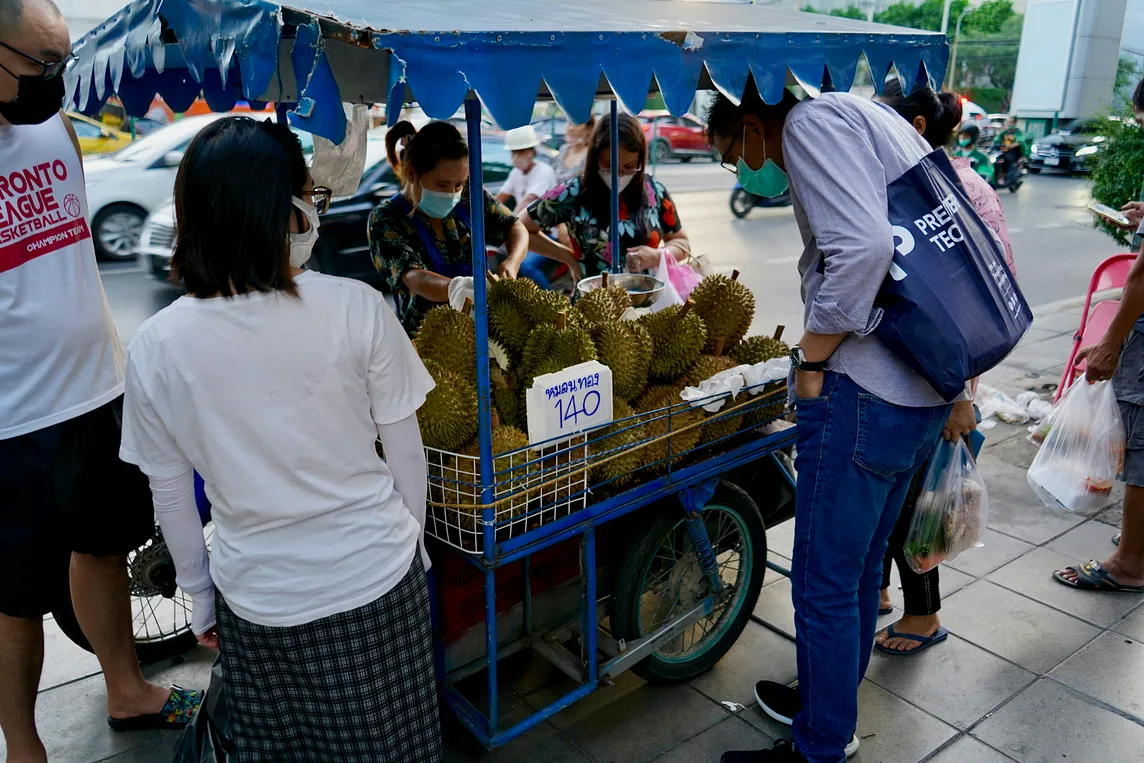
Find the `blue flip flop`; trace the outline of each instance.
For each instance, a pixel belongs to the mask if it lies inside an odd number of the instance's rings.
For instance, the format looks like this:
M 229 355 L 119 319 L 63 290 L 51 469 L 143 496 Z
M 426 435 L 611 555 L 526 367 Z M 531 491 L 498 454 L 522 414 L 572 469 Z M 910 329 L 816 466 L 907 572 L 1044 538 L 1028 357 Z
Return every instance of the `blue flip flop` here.
M 927 637 L 914 634 L 896 632 L 893 623 L 886 630 L 887 638 L 902 638 L 919 642 L 919 645 L 907 650 L 890 649 L 879 643 L 875 643 L 875 648 L 886 654 L 903 656 L 915 654 L 933 645 L 945 641 L 949 634 L 947 628 L 941 627 L 931 636 Z

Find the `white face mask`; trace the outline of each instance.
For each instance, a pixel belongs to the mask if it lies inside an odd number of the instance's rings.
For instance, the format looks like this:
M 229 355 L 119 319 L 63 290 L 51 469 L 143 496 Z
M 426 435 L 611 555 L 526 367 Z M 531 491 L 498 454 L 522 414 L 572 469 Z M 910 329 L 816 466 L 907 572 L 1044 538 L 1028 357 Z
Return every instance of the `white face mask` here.
M 628 174 L 630 175 L 619 175 L 619 192 L 623 192 L 632 181 L 636 175 Z M 599 175 L 606 186 L 610 189 L 612 185 L 611 171 L 600 169 Z
M 301 199 L 293 196 L 292 201 L 294 206 L 303 212 L 309 224 L 309 229 L 303 233 L 289 233 L 290 255 L 290 266 L 300 269 L 311 257 L 313 249 L 319 237 L 319 216 L 315 207 Z

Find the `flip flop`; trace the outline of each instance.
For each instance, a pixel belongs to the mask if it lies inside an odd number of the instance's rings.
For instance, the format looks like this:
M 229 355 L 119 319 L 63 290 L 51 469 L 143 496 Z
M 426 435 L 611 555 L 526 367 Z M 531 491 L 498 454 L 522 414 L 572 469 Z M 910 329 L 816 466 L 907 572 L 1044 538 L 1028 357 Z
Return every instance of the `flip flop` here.
M 204 695 L 202 691 L 187 690 L 174 685 L 165 704 L 159 713 L 119 719 L 108 716 L 108 724 L 112 730 L 119 732 L 149 730 L 165 730 L 180 729 L 186 726 L 192 719 L 202 702 Z
M 892 623 L 886 630 L 887 638 L 902 638 L 919 642 L 918 646 L 905 650 L 890 649 L 879 643 L 875 643 L 875 648 L 886 654 L 903 656 L 915 654 L 933 645 L 946 640 L 949 634 L 948 630 L 944 627 L 940 627 L 933 635 L 928 637 L 914 634 L 897 632 Z
M 1057 582 L 1075 589 L 1090 591 L 1119 592 L 1144 593 L 1144 586 L 1134 586 L 1124 585 L 1118 582 L 1095 560 L 1073 567 L 1069 567 L 1054 572 L 1053 577 Z M 1077 575 L 1077 579 L 1073 581 L 1066 578 L 1063 573 L 1071 571 Z
M 1117 532 L 1114 536 L 1113 535 L 1111 540 L 1113 545 L 1118 547 L 1120 545 L 1121 537 L 1121 533 Z
M 878 611 L 878 615 L 881 616 L 889 615 L 894 611 L 892 606 L 887 608 L 880 608 Z

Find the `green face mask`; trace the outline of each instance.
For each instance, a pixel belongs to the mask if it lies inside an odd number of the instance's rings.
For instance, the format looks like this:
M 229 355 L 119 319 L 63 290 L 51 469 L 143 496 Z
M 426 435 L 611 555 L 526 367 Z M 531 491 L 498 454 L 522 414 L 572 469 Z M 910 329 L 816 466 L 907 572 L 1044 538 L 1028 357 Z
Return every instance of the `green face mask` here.
M 740 184 L 743 189 L 757 196 L 770 197 L 780 196 L 789 189 L 789 180 L 787 174 L 772 160 L 766 157 L 765 141 L 763 145 L 765 163 L 757 170 L 751 169 L 744 160 L 741 155 L 737 163 L 737 176 Z M 741 151 L 745 152 L 745 125 L 741 145 Z
M 964 147 L 968 147 L 972 144 L 972 140 L 969 138 L 959 138 L 958 142 L 959 146 Z

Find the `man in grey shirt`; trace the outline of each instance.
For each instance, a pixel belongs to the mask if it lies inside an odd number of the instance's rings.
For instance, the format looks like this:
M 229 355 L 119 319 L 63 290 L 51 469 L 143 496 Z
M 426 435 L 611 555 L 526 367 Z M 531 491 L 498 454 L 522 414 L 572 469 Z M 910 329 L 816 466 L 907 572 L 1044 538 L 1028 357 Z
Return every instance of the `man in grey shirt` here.
M 750 83 L 740 106 L 720 95 L 708 113 L 708 138 L 748 192 L 775 196 L 789 187 L 805 249 L 800 260 L 805 331 L 792 353 L 795 404 L 798 418 L 796 522 L 791 576 L 797 635 L 798 691 L 772 682 L 758 682 L 755 693 L 760 705 L 773 719 L 793 724 L 793 745 L 783 740 L 770 750 L 725 753 L 723 763 L 841 763 L 857 750 L 857 692 L 870 658 L 877 616 L 882 557 L 913 478 L 939 439 L 951 408 L 936 391 L 892 354 L 873 334 L 883 314 L 874 304 L 892 261 L 895 243 L 888 217 L 887 187 L 932 151 L 908 122 L 884 105 L 843 93 L 832 93 L 800 102 L 789 92 L 779 104 L 766 105 Z

